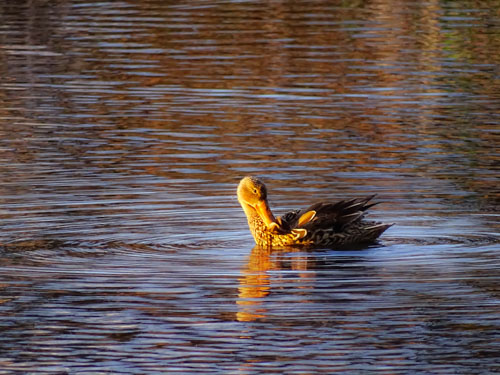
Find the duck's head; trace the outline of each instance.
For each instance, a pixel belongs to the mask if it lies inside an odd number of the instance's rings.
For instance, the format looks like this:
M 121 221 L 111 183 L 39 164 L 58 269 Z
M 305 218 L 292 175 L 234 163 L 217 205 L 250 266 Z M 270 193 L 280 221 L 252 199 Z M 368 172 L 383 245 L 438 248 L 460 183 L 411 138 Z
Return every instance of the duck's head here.
M 267 199 L 267 190 L 265 184 L 260 180 L 258 178 L 247 176 L 240 181 L 237 191 L 238 200 L 242 206 L 247 216 L 257 214 L 269 229 L 275 229 L 278 225 L 275 218 L 270 209 Z

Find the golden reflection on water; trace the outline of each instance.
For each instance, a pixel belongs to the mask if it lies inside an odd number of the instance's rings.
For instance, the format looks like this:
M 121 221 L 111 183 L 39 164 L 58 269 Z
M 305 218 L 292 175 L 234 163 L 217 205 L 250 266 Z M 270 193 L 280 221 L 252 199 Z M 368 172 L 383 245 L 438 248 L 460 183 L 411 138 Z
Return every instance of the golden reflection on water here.
M 267 318 L 267 310 L 265 306 L 265 298 L 272 292 L 273 282 L 271 274 L 275 271 L 280 278 L 285 276 L 278 271 L 292 271 L 297 276 L 294 280 L 294 289 L 310 289 L 315 278 L 314 263 L 311 257 L 297 249 L 281 250 L 272 250 L 263 248 L 256 246 L 252 250 L 245 266 L 242 270 L 243 277 L 239 278 L 238 296 L 237 303 L 239 310 L 236 315 L 237 321 L 251 321 Z M 279 280 L 273 280 L 279 284 Z
M 462 4 L 467 9 L 481 8 L 470 19 L 448 21 L 446 17 L 465 17 L 464 11 L 435 0 L 423 3 L 378 0 L 363 4 L 297 3 L 293 1 L 276 4 L 239 2 L 202 7 L 178 7 L 158 3 L 155 8 L 136 1 L 107 13 L 105 3 L 72 8 L 64 1 L 51 13 L 43 3 L 26 3 L 26 22 L 13 31 L 20 41 L 7 44 L 2 74 L 5 93 L 15 105 L 0 108 L 3 117 L 17 120 L 15 125 L 5 122 L 4 131 L 16 148 L 3 154 L 6 159 L 39 164 L 40 149 L 55 148 L 77 168 L 95 167 L 100 170 L 133 175 L 141 174 L 181 180 L 193 176 L 215 182 L 228 182 L 237 170 L 257 168 L 264 173 L 270 170 L 293 171 L 296 165 L 312 175 L 327 174 L 332 170 L 354 172 L 399 170 L 406 175 L 414 171 L 413 162 L 427 149 L 428 160 L 417 167 L 422 174 L 441 177 L 432 168 L 444 157 L 454 158 L 458 153 L 468 166 L 487 170 L 496 142 L 493 132 L 481 131 L 481 120 L 473 126 L 452 116 L 453 106 L 463 106 L 464 117 L 471 112 L 487 121 L 490 104 L 450 95 L 466 92 L 469 86 L 475 96 L 495 98 L 494 69 L 486 66 L 476 72 L 464 69 L 464 62 L 481 65 L 486 50 L 492 67 L 499 59 L 498 38 L 487 38 L 491 31 L 480 22 L 496 12 L 473 1 Z M 62 136 L 75 137 L 75 127 L 82 131 L 80 142 L 49 143 L 29 118 L 34 118 Z M 467 177 L 458 181 L 467 189 L 491 198 L 491 180 Z M 283 166 L 282 161 L 306 153 L 308 157 Z M 470 41 L 459 31 L 470 22 Z M 66 52 L 63 58 L 54 58 L 50 53 Z M 343 160 L 346 149 L 356 157 Z M 466 144 L 464 138 L 475 139 L 474 144 Z M 130 9 L 143 17 L 131 17 Z M 29 46 L 18 48 L 21 41 Z

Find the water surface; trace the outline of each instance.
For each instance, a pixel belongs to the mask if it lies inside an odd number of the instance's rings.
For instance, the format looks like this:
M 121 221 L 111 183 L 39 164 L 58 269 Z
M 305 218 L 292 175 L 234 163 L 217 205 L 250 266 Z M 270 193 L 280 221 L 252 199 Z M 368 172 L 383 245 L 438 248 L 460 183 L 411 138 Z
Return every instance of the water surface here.
M 0 373 L 270 373 L 491 374 L 500 372 L 499 150 L 500 96 L 500 7 L 494 2 L 465 1 L 375 1 L 348 3 L 286 1 L 282 2 L 165 2 L 160 0 L 104 2 L 63 0 L 54 2 L 8 2 L 0 6 Z M 268 251 L 255 248 L 234 192 L 240 178 L 248 174 L 261 176 L 269 186 L 271 204 L 277 214 L 320 200 L 359 197 L 376 193 L 382 203 L 372 209 L 372 219 L 397 223 L 384 234 L 379 243 L 359 251 Z

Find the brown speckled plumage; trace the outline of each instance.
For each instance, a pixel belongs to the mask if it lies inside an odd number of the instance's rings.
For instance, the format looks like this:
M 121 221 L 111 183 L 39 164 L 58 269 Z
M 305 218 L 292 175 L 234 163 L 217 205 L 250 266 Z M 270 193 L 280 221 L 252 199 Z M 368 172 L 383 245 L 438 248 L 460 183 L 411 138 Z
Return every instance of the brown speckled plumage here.
M 392 225 L 364 220 L 365 211 L 377 203 L 370 203 L 374 196 L 341 201 L 336 203 L 317 203 L 304 210 L 291 211 L 278 218 L 274 217 L 269 207 L 267 199 L 267 190 L 264 184 L 259 179 L 252 177 L 244 177 L 238 187 L 238 198 L 247 216 L 250 230 L 258 246 L 275 248 L 291 246 L 326 247 L 343 247 L 352 246 L 374 242 L 382 233 Z

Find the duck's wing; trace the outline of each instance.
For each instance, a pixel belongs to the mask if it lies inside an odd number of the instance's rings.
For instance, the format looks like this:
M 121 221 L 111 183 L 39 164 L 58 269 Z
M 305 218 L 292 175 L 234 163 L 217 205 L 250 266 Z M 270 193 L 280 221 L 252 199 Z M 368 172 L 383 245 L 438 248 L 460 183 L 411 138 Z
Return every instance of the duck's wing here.
M 320 202 L 316 203 L 304 210 L 298 210 L 289 212 L 285 214 L 277 219 L 281 230 L 285 232 L 289 232 L 295 229 L 302 228 L 307 230 L 316 229 L 325 229 L 334 228 L 335 231 L 340 231 L 347 226 L 356 222 L 362 219 L 366 210 L 378 203 L 370 202 L 376 195 L 366 197 L 340 201 L 335 203 L 328 203 Z
M 308 231 L 302 227 L 314 218 L 316 213 L 313 211 L 308 211 L 304 213 L 300 210 L 295 210 L 286 213 L 283 215 L 276 218 L 276 221 L 278 225 L 275 229 L 275 233 L 282 235 L 292 235 L 295 240 L 299 240 L 307 235 Z
M 283 232 L 287 233 L 291 231 L 293 229 L 297 227 L 298 221 L 301 215 L 301 210 L 294 210 L 289 212 L 288 212 L 283 215 L 276 218 L 276 220 L 279 225 L 280 230 Z
M 316 211 L 315 219 L 304 226 L 307 229 L 313 227 L 319 229 L 333 228 L 336 231 L 341 231 L 346 227 L 361 220 L 364 217 L 366 210 L 378 203 L 370 201 L 376 196 L 374 195 L 363 198 L 358 198 L 340 201 L 335 203 L 318 203 L 307 209 Z

